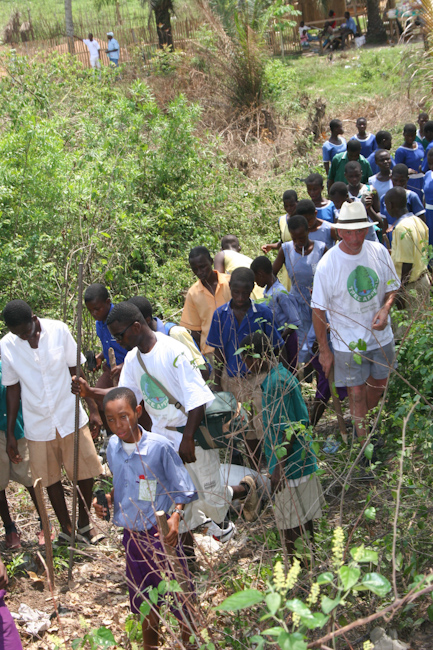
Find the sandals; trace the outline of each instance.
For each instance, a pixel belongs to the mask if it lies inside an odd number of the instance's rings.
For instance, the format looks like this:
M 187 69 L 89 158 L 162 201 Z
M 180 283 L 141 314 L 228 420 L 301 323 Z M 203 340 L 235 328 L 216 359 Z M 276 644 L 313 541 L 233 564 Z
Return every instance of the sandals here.
M 89 525 L 77 529 L 76 540 L 87 545 L 97 545 L 107 537 L 103 533 L 99 533 L 90 538 L 84 535 L 89 532 L 94 528 L 90 523 Z

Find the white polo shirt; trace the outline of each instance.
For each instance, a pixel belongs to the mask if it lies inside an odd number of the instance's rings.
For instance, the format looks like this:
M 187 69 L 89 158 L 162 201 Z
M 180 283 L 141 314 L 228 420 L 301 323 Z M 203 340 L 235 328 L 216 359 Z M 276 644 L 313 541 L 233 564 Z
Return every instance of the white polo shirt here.
M 87 47 L 89 51 L 90 58 L 97 58 L 99 57 L 99 53 L 100 47 L 99 43 L 94 39 L 91 41 L 88 39 L 83 39 L 83 42 Z
M 71 392 L 71 377 L 69 368 L 76 366 L 77 346 L 67 326 L 61 321 L 45 319 L 39 319 L 41 330 L 38 348 L 33 349 L 28 342 L 9 332 L 0 342 L 2 362 L 2 385 L 10 386 L 20 383 L 25 437 L 30 440 L 39 441 L 55 440 L 56 429 L 62 438 L 74 432 L 75 418 L 75 397 Z M 80 414 L 79 424 L 82 428 L 88 421 L 88 417 L 80 403 Z M 85 357 L 81 354 L 81 363 L 85 363 Z

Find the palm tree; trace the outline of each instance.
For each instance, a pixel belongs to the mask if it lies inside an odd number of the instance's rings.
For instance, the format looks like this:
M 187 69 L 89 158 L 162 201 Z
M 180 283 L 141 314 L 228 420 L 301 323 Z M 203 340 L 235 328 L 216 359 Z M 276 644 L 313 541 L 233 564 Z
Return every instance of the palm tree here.
M 72 11 L 72 0 L 64 0 L 65 8 L 65 19 L 66 35 L 68 39 L 68 47 L 69 53 L 73 54 L 75 53 L 74 38 L 74 31 Z
M 368 42 L 375 43 L 382 43 L 387 41 L 387 34 L 381 17 L 379 4 L 379 0 L 366 0 L 367 10 L 367 20 L 368 22 L 366 38 Z

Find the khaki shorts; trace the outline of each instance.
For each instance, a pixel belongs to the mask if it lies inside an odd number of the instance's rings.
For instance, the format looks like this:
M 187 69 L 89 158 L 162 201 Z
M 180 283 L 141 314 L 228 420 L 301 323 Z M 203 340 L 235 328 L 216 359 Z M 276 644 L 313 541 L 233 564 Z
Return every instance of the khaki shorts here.
M 26 487 L 32 486 L 33 482 L 29 460 L 29 452 L 26 439 L 22 438 L 17 441 L 18 451 L 23 460 L 18 465 L 11 462 L 7 453 L 6 446 L 6 437 L 5 432 L 0 430 L 0 491 L 5 490 L 8 485 L 9 481 L 14 481 Z
M 41 478 L 43 487 L 48 487 L 60 481 L 62 464 L 69 479 L 73 481 L 74 449 L 74 434 L 72 433 L 63 438 L 56 432 L 56 440 L 44 441 L 37 441 L 27 440 L 30 456 L 30 465 L 34 480 Z M 79 430 L 79 450 L 78 481 L 96 477 L 102 473 L 102 466 L 97 455 L 90 432 L 89 427 L 85 426 Z
M 378 380 L 383 380 L 387 378 L 391 372 L 392 368 L 396 367 L 394 341 L 383 346 L 370 351 L 360 352 L 362 359 L 362 364 L 357 364 L 354 359 L 354 353 L 350 352 L 334 350 L 334 374 L 336 387 L 346 387 L 362 386 L 370 376 Z
M 322 516 L 322 507 L 325 503 L 323 493 L 320 482 L 316 474 L 312 474 L 308 480 L 300 484 L 296 487 L 289 487 L 286 485 L 283 490 L 275 494 L 274 510 L 276 525 L 279 530 L 284 530 L 296 528 Z
M 233 393 L 237 401 L 242 403 L 249 413 L 249 427 L 245 436 L 246 440 L 255 440 L 253 439 L 263 440 L 264 434 L 263 430 L 262 407 L 262 394 L 261 385 L 266 377 L 266 373 L 260 373 L 256 375 L 248 375 L 241 377 L 229 377 L 224 370 L 222 378 L 222 384 L 223 390 Z

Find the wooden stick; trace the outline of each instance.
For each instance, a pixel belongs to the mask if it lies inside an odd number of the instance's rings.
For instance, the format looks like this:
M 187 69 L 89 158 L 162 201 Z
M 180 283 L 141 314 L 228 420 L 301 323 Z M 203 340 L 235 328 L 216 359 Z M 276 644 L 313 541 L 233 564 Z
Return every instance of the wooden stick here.
M 188 593 L 191 589 L 183 568 L 180 562 L 175 548 L 169 545 L 164 543 L 164 538 L 169 532 L 166 514 L 163 510 L 156 512 L 157 525 L 159 530 L 161 542 L 163 543 L 166 554 L 169 556 L 169 561 L 172 566 L 176 579 L 183 592 Z
M 338 425 L 341 437 L 346 445 L 348 442 L 348 437 L 342 410 L 340 398 L 335 394 L 336 390 L 335 385 L 334 371 L 334 367 L 332 365 L 328 378 L 329 384 L 332 398 L 333 406 L 337 416 Z
M 69 554 L 68 581 L 69 585 L 72 581 L 72 573 L 76 533 L 77 511 L 77 489 L 78 475 L 79 453 L 79 432 L 80 398 L 78 393 L 75 398 L 75 420 L 74 443 L 73 489 L 71 532 L 71 544 Z M 78 284 L 77 328 L 77 352 L 76 369 L 77 377 L 80 377 L 81 359 L 82 302 L 83 298 L 83 264 L 81 261 L 79 265 Z
M 54 590 L 55 585 L 53 559 L 53 555 L 50 526 L 47 512 L 44 500 L 41 482 L 41 478 L 37 478 L 34 484 L 35 495 L 41 519 L 43 534 L 44 532 L 45 546 L 46 564 L 48 585 L 50 590 Z
M 109 359 L 109 360 L 111 371 L 117 364 L 114 349 L 111 346 L 108 351 Z M 118 377 L 117 377 L 113 379 L 113 385 L 114 387 L 118 386 Z

